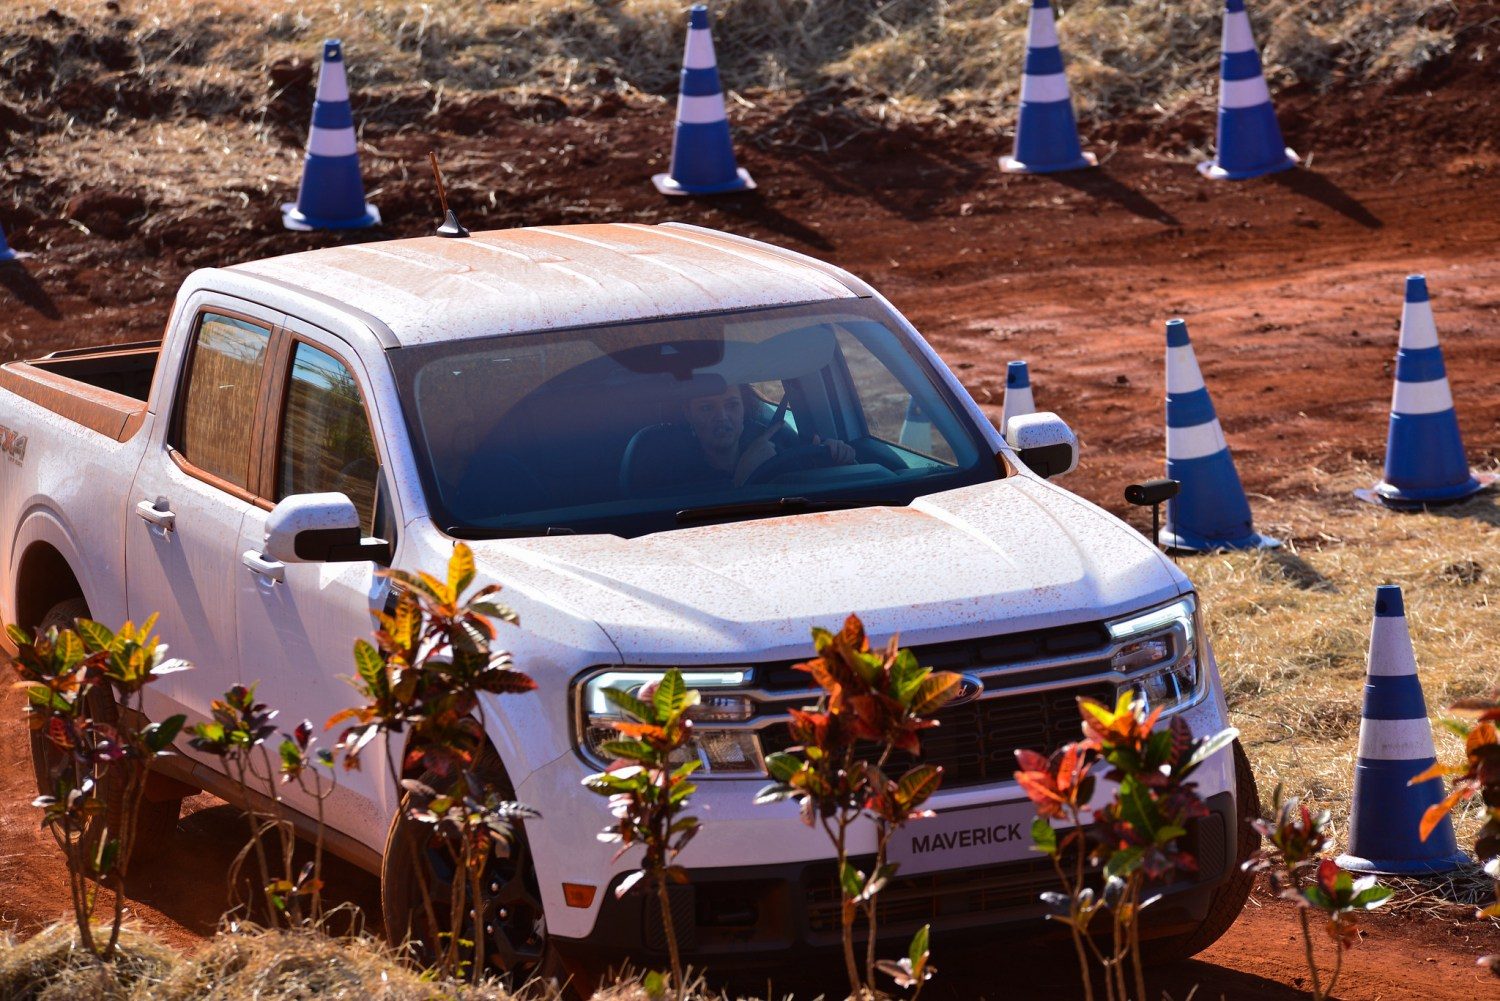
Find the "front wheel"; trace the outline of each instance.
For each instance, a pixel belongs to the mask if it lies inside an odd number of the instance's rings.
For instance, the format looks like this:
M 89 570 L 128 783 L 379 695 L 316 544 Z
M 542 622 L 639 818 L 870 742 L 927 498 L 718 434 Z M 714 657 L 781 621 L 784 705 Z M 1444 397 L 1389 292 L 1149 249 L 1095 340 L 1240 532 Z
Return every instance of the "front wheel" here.
M 505 975 L 515 988 L 534 979 L 566 981 L 568 975 L 547 937 L 545 917 L 524 822 L 517 822 L 509 852 L 492 854 L 485 865 L 477 901 L 469 900 L 458 934 L 466 942 L 483 941 L 486 973 Z M 408 797 L 403 796 L 400 810 L 392 822 L 385 847 L 381 873 L 381 903 L 387 938 L 392 944 L 411 949 L 420 963 L 434 964 L 449 935 L 455 878 L 463 876 L 446 845 L 433 835 L 433 828 L 407 817 Z M 487 784 L 509 798 L 514 796 L 496 753 L 488 745 L 474 768 Z M 468 945 L 461 956 L 471 962 L 475 950 Z
M 1187 933 L 1148 940 L 1141 945 L 1149 963 L 1162 965 L 1184 961 L 1213 945 L 1228 931 L 1248 901 L 1255 879 L 1254 872 L 1245 870 L 1242 865 L 1253 856 L 1258 847 L 1260 837 L 1252 823 L 1252 818 L 1260 815 L 1261 806 L 1254 773 L 1241 743 L 1237 738 L 1232 744 L 1236 789 L 1235 803 L 1238 814 L 1236 829 L 1236 855 L 1230 873 L 1213 892 L 1207 914 L 1198 927 Z

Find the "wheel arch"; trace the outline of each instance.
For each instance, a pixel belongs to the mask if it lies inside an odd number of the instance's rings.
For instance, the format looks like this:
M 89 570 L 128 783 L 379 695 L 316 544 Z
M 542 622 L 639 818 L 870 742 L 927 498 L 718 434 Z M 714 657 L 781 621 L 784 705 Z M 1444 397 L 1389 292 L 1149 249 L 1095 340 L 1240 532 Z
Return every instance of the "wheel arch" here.
M 14 623 L 26 629 L 35 628 L 52 608 L 63 602 L 75 599 L 88 600 L 84 589 L 67 557 L 49 541 L 34 541 L 23 551 L 17 565 L 14 599 Z

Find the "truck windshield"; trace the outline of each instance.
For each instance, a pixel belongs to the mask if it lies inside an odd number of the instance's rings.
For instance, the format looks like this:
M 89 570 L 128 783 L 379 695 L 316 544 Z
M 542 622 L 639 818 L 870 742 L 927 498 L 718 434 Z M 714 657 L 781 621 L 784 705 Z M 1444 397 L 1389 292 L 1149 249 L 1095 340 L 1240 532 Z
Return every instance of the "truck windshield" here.
M 918 496 L 1003 475 L 981 435 L 887 311 L 870 300 L 846 300 L 515 335 L 396 349 L 390 354 L 432 514 L 438 525 L 458 537 L 477 538 L 576 532 L 632 537 L 683 525 L 866 504 L 905 505 Z

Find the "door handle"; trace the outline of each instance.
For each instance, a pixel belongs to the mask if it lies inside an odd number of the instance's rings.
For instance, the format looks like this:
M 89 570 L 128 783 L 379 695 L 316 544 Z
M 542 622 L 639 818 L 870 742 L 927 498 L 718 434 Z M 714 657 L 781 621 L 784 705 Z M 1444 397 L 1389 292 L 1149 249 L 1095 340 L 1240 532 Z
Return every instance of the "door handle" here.
M 242 555 L 242 563 L 254 573 L 272 582 L 285 582 L 285 564 L 275 560 L 268 560 L 254 550 L 246 550 Z
M 156 502 L 142 500 L 135 507 L 137 515 L 151 525 L 159 528 L 164 532 L 172 532 L 175 528 L 175 514 L 167 507 L 164 500 Z M 157 504 L 165 505 L 158 508 Z

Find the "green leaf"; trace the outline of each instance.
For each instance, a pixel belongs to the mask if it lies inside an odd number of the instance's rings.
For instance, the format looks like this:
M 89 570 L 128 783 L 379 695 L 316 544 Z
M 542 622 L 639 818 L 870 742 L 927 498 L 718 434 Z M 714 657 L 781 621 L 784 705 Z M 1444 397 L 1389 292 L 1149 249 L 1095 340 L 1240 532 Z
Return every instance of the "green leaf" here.
M 910 812 L 926 801 L 940 786 L 942 779 L 942 771 L 940 767 L 925 764 L 914 767 L 905 773 L 899 781 L 897 788 L 897 801 L 903 811 Z
M 843 861 L 839 873 L 840 885 L 844 896 L 849 899 L 853 899 L 859 896 L 864 885 L 864 876 L 850 863 Z
M 476 601 L 469 606 L 470 610 L 478 614 L 514 625 L 519 625 L 519 615 L 508 606 L 490 601 Z
M 1125 878 L 1140 866 L 1144 853 L 1144 848 L 1140 846 L 1133 846 L 1114 853 L 1106 862 L 1103 870 L 1106 877 L 1116 877 Z
M 666 996 L 668 988 L 668 978 L 663 972 L 653 970 L 646 973 L 642 981 L 642 987 L 651 1001 L 658 1001 Z
M 656 723 L 657 719 L 652 706 L 644 702 L 628 691 L 623 688 L 611 687 L 602 690 L 602 694 L 606 700 L 634 719 L 643 722 Z
M 890 675 L 891 685 L 895 698 L 904 706 L 910 706 L 923 680 L 931 673 L 931 669 L 921 667 L 912 651 L 904 648 L 899 650 L 891 666 Z
M 1139 779 L 1128 774 L 1121 782 L 1118 788 L 1116 798 L 1119 805 L 1121 819 L 1127 822 L 1154 844 L 1157 832 L 1162 825 L 1159 806 L 1151 796 L 1149 791 Z
M 960 686 L 961 676 L 953 672 L 944 671 L 927 675 L 921 682 L 911 705 L 911 712 L 916 715 L 925 716 L 939 709 L 954 697 Z
M 653 703 L 659 718 L 663 723 L 678 718 L 691 705 L 697 701 L 697 693 L 688 691 L 681 672 L 674 667 L 666 673 L 656 687 L 653 696 Z
M 354 652 L 355 665 L 359 677 L 365 684 L 367 692 L 372 699 L 378 700 L 388 693 L 386 681 L 385 665 L 379 651 L 370 643 L 362 638 L 356 641 Z
M 1039 816 L 1032 821 L 1031 831 L 1035 850 L 1054 856 L 1058 853 L 1058 842 L 1057 833 L 1047 819 Z
M 599 752 L 606 757 L 619 758 L 650 764 L 657 760 L 658 754 L 650 745 L 640 740 L 618 739 L 604 742 L 599 747 Z
M 1212 736 L 1205 738 L 1197 743 L 1192 754 L 1184 767 L 1184 772 L 1195 768 L 1213 754 L 1230 745 L 1239 736 L 1239 732 L 1236 728 L 1230 727 Z
M 1348 905 L 1352 908 L 1369 910 L 1380 906 L 1394 894 L 1394 890 L 1390 887 L 1380 886 L 1372 886 L 1353 896 Z
M 76 623 L 75 627 L 85 644 L 93 651 L 101 651 L 108 650 L 114 642 L 115 637 L 114 633 L 102 624 L 86 618 L 79 618 Z
M 929 952 L 930 925 L 924 925 L 914 935 L 909 947 L 908 957 L 914 970 L 919 969 Z
M 752 801 L 754 805 L 763 805 L 787 800 L 796 797 L 797 791 L 790 786 L 780 783 L 766 785 L 757 793 Z
M 771 777 L 781 782 L 786 782 L 804 766 L 802 760 L 795 755 L 785 752 L 776 752 L 766 758 L 766 766 Z
M 668 804 L 673 805 L 680 804 L 696 791 L 696 786 L 691 783 L 681 782 L 674 785 L 668 797 Z
M 185 724 L 186 720 L 185 714 L 176 714 L 158 723 L 150 724 L 142 734 L 148 747 L 153 753 L 159 753 L 173 743 Z

